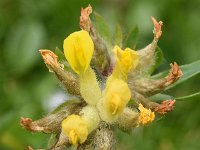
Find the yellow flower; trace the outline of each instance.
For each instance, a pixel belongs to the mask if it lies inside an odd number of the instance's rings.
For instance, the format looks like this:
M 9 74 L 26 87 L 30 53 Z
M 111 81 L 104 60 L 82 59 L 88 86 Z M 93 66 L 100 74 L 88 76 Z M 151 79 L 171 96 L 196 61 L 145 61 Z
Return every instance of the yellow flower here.
M 72 69 L 79 75 L 80 87 L 80 91 L 81 95 L 88 104 L 92 105 L 96 105 L 101 96 L 101 91 L 99 87 L 99 85 L 96 79 L 95 73 L 91 67 L 90 66 L 90 61 L 91 61 L 94 50 L 94 45 L 92 39 L 91 39 L 89 34 L 87 31 L 81 30 L 82 31 L 75 32 L 69 35 L 64 41 L 64 50 L 65 56 L 69 63 Z
M 138 65 L 139 55 L 137 52 L 129 48 L 127 48 L 123 51 L 119 46 L 115 46 L 114 49 L 114 51 L 116 59 L 116 63 L 115 68 L 113 72 L 113 75 L 119 77 L 126 77 L 130 70 L 135 68 Z
M 74 145 L 78 143 L 78 142 L 81 143 L 85 142 L 85 139 L 86 141 L 88 135 L 88 131 L 86 123 L 80 116 L 76 115 L 70 115 L 70 116 L 66 118 L 66 119 L 62 121 L 62 130 L 65 135 L 69 138 L 70 142 Z
M 118 117 L 123 111 L 123 110 L 129 101 L 131 97 L 131 93 L 127 84 L 127 83 L 122 80 L 118 79 L 115 78 L 110 81 L 107 81 L 106 90 L 105 88 L 104 95 L 101 101 L 99 102 L 98 107 L 100 111 L 101 118 L 105 121 L 110 122 L 110 123 L 116 121 L 116 120 Z
M 139 109 L 140 110 L 140 114 L 138 124 L 142 124 L 143 125 L 147 124 L 151 122 L 155 119 L 155 113 L 153 112 L 149 109 L 144 108 L 142 104 L 139 104 L 138 110 Z
M 94 45 L 92 40 L 90 37 L 88 32 L 83 30 L 79 31 L 78 31 L 71 34 L 64 40 L 64 46 L 63 44 L 64 49 L 64 53 L 66 58 L 74 71 L 78 74 L 80 74 L 84 73 L 87 69 L 90 63 L 93 53 L 94 49 Z

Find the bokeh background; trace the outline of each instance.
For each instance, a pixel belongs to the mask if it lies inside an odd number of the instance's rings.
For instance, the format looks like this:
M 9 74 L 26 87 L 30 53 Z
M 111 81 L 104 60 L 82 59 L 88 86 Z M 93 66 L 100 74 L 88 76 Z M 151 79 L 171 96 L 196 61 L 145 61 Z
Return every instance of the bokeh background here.
M 110 25 L 110 29 L 119 21 L 125 31 L 131 30 L 134 26 L 138 25 L 140 38 L 139 39 L 137 49 L 143 47 L 152 41 L 153 36 L 152 32 L 153 28 L 151 21 L 150 16 L 154 16 L 159 20 L 164 21 L 163 34 L 158 44 L 162 49 L 166 58 L 159 70 L 169 69 L 169 63 L 175 61 L 180 65 L 190 63 L 200 59 L 200 0 L 164 0 L 160 1 L 156 0 L 55 0 L 0 0 L 0 150 L 25 150 L 28 144 L 36 148 L 44 148 L 48 141 L 48 135 L 37 133 L 33 134 L 24 130 L 20 127 L 19 122 L 21 116 L 33 118 L 34 120 L 42 117 L 54 108 L 60 103 L 65 100 L 65 95 L 62 91 L 53 75 L 48 70 L 38 52 L 38 49 L 54 49 L 58 47 L 62 49 L 63 39 L 70 33 L 79 29 L 79 24 L 80 8 L 91 4 L 94 10 L 104 16 Z M 177 102 L 174 111 L 168 114 L 160 120 L 155 122 L 148 126 L 134 131 L 131 135 L 123 133 L 118 130 L 117 135 L 119 142 L 118 149 L 125 150 L 196 150 L 200 149 L 200 96 Z M 179 85 L 166 93 L 177 97 L 200 91 L 200 75 L 197 75 L 186 82 Z

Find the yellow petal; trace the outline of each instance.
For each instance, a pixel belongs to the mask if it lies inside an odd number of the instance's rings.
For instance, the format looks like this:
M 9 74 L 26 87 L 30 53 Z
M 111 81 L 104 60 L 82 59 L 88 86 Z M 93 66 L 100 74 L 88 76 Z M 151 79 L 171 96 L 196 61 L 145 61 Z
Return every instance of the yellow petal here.
M 61 124 L 63 133 L 67 136 L 72 144 L 77 144 L 77 142 L 81 143 L 85 142 L 85 139 L 86 141 L 88 135 L 88 131 L 87 126 L 85 122 L 80 116 L 76 115 L 71 115 L 69 116 L 61 122 L 63 123 Z
M 138 124 L 142 124 L 143 125 L 147 124 L 151 122 L 155 119 L 155 113 L 153 112 L 149 109 L 144 108 L 142 104 L 139 104 L 138 110 L 139 109 L 140 110 L 140 114 Z
M 110 101 L 110 108 L 112 115 L 115 115 L 119 109 L 119 108 L 122 104 L 120 103 L 122 103 L 120 98 L 118 94 L 114 93 L 112 96 L 111 100 Z
M 131 93 L 127 84 L 127 83 L 122 80 L 118 79 L 114 79 L 111 81 L 110 82 L 108 86 L 106 84 L 105 97 L 105 102 L 109 109 L 112 114 L 113 112 L 113 105 L 114 103 L 115 107 L 119 107 L 117 109 L 117 112 L 114 114 L 116 114 L 120 112 L 122 112 L 123 109 L 130 99 L 131 95 Z
M 100 89 L 98 81 L 97 81 L 95 73 L 91 67 L 89 66 L 87 70 L 86 70 L 84 74 L 81 74 L 79 79 L 80 85 L 80 91 L 81 95 L 84 99 L 89 105 L 96 105 L 99 100 L 101 97 L 101 89 Z
M 110 122 L 114 122 L 122 112 L 125 107 L 129 101 L 131 97 L 131 93 L 127 83 L 122 80 L 114 78 L 111 79 L 113 80 L 108 80 L 106 86 L 102 100 L 98 103 L 98 108 L 100 112 L 101 118 L 105 121 Z
M 71 142 L 73 145 L 77 144 L 78 140 L 78 136 L 75 131 L 76 130 L 70 130 L 69 135 L 69 139 L 70 137 Z
M 94 45 L 92 40 L 90 37 L 88 32 L 83 30 L 79 31 L 78 31 L 71 34 L 64 40 L 64 46 L 63 44 L 64 50 L 64 52 L 65 56 L 73 70 L 78 74 L 83 73 L 85 72 L 89 65 L 93 54 L 94 49 Z
M 139 54 L 135 51 L 129 48 L 127 48 L 123 51 L 119 46 L 115 46 L 114 49 L 114 51 L 116 59 L 116 63 L 113 73 L 113 75 L 119 78 L 126 78 L 127 74 L 131 71 L 130 70 L 135 68 L 138 64 L 139 58 Z

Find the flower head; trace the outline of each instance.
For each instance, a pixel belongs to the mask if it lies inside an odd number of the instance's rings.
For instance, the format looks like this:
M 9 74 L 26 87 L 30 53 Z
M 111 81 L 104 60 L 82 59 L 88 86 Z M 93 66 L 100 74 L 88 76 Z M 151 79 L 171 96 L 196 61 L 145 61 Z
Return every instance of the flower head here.
M 172 84 L 180 78 L 183 74 L 177 63 L 171 64 L 171 71 L 166 77 L 159 79 L 152 78 L 149 70 L 157 64 L 156 55 L 157 42 L 162 33 L 162 21 L 157 22 L 152 16 L 154 27 L 154 41 L 143 49 L 136 51 L 129 48 L 122 49 L 118 46 L 114 46 L 113 53 L 110 53 L 110 49 L 116 41 L 106 40 L 104 36 L 100 34 L 101 32 L 95 28 L 99 24 L 93 25 L 89 16 L 92 12 L 92 8 L 90 5 L 86 8 L 81 8 L 80 25 L 82 30 L 70 34 L 64 41 L 64 54 L 69 64 L 76 75 L 62 67 L 68 63 L 62 60 L 63 66 L 59 61 L 58 56 L 48 50 L 39 50 L 42 56 L 46 65 L 57 77 L 68 93 L 76 97 L 75 100 L 70 100 L 60 105 L 49 115 L 37 121 L 33 121 L 29 118 L 21 118 L 20 122 L 23 127 L 33 132 L 56 133 L 56 143 L 49 149 L 62 149 L 72 144 L 78 146 L 78 149 L 89 149 L 112 149 L 114 139 L 110 126 L 119 128 L 128 131 L 135 127 L 148 124 L 155 119 L 155 112 L 163 115 L 173 109 L 175 100 L 168 100 L 164 101 L 160 104 L 152 101 L 149 97 L 163 91 L 168 86 Z M 121 30 L 117 28 L 118 34 L 112 39 L 123 41 Z M 89 134 L 91 138 L 85 142 Z M 96 16 L 96 23 L 100 20 Z M 91 59 L 93 59 L 92 66 L 90 66 Z M 136 108 L 139 103 L 138 112 Z M 93 54 L 95 46 L 95 54 Z M 100 21 L 100 25 L 103 23 Z
M 72 68 L 77 74 L 81 74 L 85 72 L 89 65 L 93 54 L 94 49 L 94 45 L 92 40 L 90 37 L 88 32 L 83 30 L 79 31 L 78 31 L 71 34 L 64 40 L 64 52 L 65 56 Z

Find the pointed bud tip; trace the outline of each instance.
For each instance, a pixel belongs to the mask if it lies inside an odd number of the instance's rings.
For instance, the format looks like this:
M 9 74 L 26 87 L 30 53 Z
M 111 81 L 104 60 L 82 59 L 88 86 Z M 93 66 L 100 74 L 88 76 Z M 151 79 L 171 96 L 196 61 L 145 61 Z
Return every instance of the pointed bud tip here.
M 49 70 L 53 70 L 57 68 L 61 68 L 62 69 L 64 68 L 63 65 L 58 62 L 58 56 L 56 54 L 49 50 L 45 49 L 46 50 L 39 50 L 39 52 L 41 55 L 45 63 L 49 69 Z
M 165 86 L 168 86 L 172 84 L 178 80 L 183 74 L 183 73 L 179 66 L 175 61 L 174 63 L 172 63 L 170 64 L 171 68 L 171 69 L 167 77 L 166 78 L 166 82 Z
M 92 25 L 91 21 L 89 17 L 92 12 L 92 8 L 90 4 L 89 3 L 88 7 L 84 8 L 81 8 L 80 24 L 80 28 L 89 32 Z
M 163 23 L 164 22 L 160 21 L 158 22 L 152 15 L 151 17 L 152 21 L 154 25 L 154 31 L 153 29 L 154 36 L 157 40 L 161 37 L 162 33 L 162 28 L 161 30 Z
M 159 114 L 163 115 L 173 110 L 176 100 L 166 100 L 164 101 L 160 104 L 160 105 L 155 108 L 154 107 L 154 111 L 158 113 Z
M 35 131 L 31 128 L 32 119 L 31 118 L 27 118 L 21 117 L 20 121 L 20 125 L 27 130 L 31 131 Z

